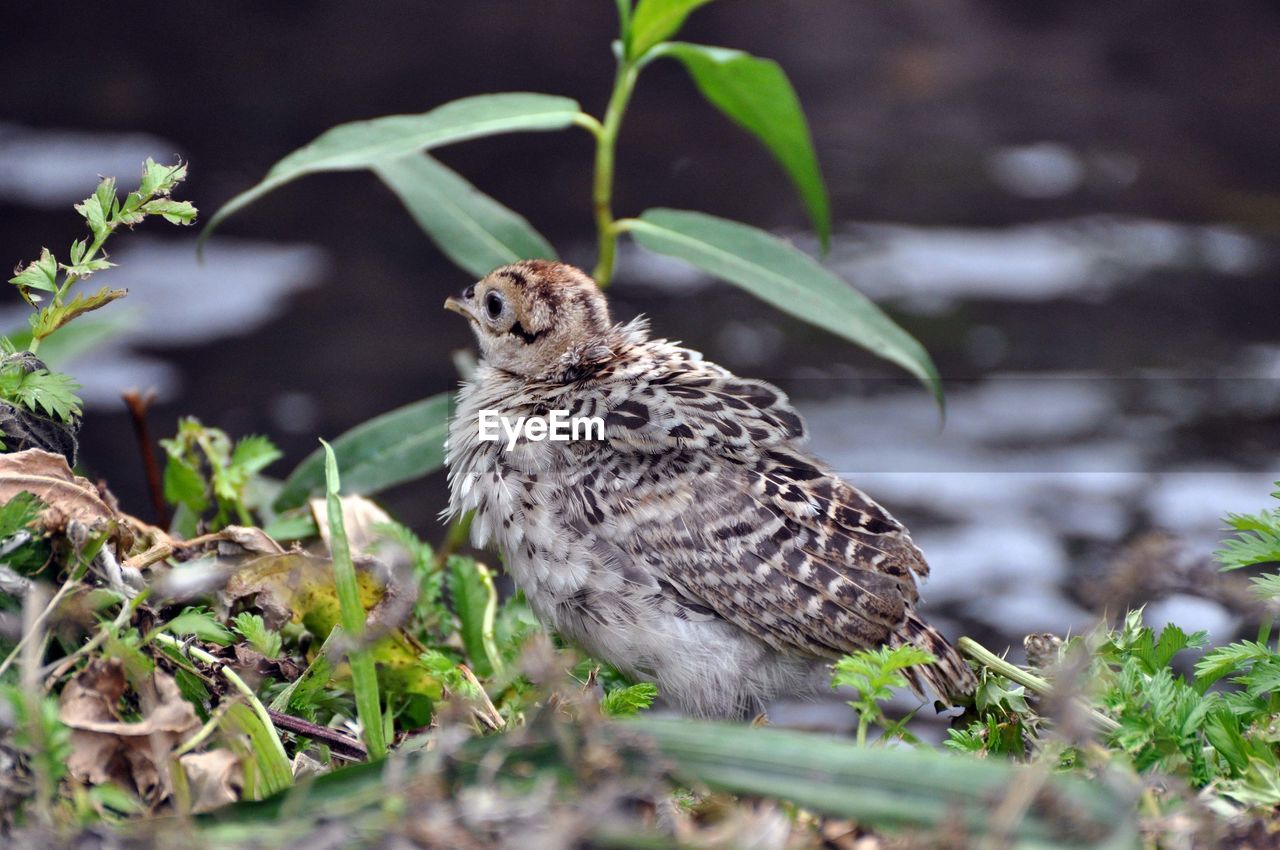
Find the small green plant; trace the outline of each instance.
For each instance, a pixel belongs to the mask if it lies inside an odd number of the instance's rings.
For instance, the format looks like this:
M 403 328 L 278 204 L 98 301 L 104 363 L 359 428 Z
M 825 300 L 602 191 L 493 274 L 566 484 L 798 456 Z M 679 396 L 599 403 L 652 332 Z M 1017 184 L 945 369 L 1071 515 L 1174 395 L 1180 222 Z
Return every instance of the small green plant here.
M 848 703 L 858 714 L 857 742 L 865 746 L 870 726 L 874 723 L 884 728 L 886 739 L 896 737 L 911 737 L 905 728 L 906 720 L 892 721 L 886 717 L 881 704 L 892 696 L 894 689 L 906 687 L 908 682 L 904 669 L 912 666 L 931 663 L 935 660 L 931 654 L 914 646 L 904 645 L 864 650 L 845 656 L 834 665 L 832 687 L 851 687 L 856 693 L 856 698 Z
M 160 441 L 167 456 L 163 484 L 166 499 L 181 509 L 174 524 L 189 537 L 196 532 L 196 523 L 212 509 L 214 513 L 208 523 L 216 531 L 233 521 L 246 526 L 254 524 L 251 511 L 256 505 L 252 488 L 257 475 L 283 455 L 270 440 L 262 436 L 247 436 L 235 442 L 222 430 L 205 426 L 192 416 L 180 420 L 176 436 Z
M 113 266 L 103 249 L 107 240 L 122 227 L 130 228 L 155 215 L 175 224 L 192 225 L 198 212 L 190 202 L 172 199 L 172 191 L 186 178 L 186 164 L 166 166 L 147 158 L 138 188 L 119 199 L 115 177 L 102 179 L 94 193 L 74 207 L 85 220 L 90 234 L 71 243 L 65 263 L 44 247 L 37 259 L 17 267 L 9 282 L 36 312 L 30 316 L 30 331 L 0 341 L 0 351 L 7 356 L 0 364 L 0 399 L 27 410 L 68 423 L 80 413 L 81 404 L 75 393 L 79 386 L 69 376 L 41 368 L 34 368 L 22 359 L 11 356 L 24 347 L 34 356 L 42 342 L 77 318 L 127 295 L 126 290 L 104 287 L 91 294 L 81 291 L 76 285 Z

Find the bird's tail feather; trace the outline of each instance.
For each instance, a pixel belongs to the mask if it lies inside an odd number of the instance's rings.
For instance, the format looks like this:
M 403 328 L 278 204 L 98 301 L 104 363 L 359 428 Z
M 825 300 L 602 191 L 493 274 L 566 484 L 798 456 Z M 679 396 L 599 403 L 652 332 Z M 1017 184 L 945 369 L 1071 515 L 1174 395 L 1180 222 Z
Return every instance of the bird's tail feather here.
M 895 637 L 893 645 L 911 645 L 930 653 L 936 661 L 932 663 L 917 665 L 906 670 L 912 690 L 923 698 L 927 698 L 929 691 L 933 692 L 937 698 L 950 705 L 970 703 L 977 684 L 975 675 L 961 656 L 939 632 L 919 619 L 914 613 L 909 613 L 904 627 Z

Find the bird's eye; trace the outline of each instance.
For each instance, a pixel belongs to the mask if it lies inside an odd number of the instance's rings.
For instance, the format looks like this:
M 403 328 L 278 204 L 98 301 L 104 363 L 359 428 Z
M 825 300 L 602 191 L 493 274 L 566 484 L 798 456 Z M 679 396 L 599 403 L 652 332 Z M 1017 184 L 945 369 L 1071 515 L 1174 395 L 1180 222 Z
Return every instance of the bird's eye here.
M 485 298 L 485 307 L 490 319 L 495 319 L 501 315 L 503 308 L 503 297 L 496 291 L 490 291 Z

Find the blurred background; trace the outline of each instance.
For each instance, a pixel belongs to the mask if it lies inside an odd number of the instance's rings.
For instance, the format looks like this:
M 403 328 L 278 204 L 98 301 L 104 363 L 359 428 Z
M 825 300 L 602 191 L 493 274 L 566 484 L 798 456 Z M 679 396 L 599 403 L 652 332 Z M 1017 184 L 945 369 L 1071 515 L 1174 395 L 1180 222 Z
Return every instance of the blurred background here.
M 926 613 L 952 635 L 963 630 L 999 648 L 1031 631 L 1086 628 L 1103 610 L 1150 599 L 1149 615 L 1227 639 L 1250 623 L 1240 592 L 1208 563 L 1225 512 L 1262 509 L 1280 473 L 1280 89 L 1280 6 L 1258 0 L 1213 4 L 1176 0 L 1122 3 L 996 0 L 721 0 L 694 13 L 682 38 L 744 49 L 782 62 L 805 104 L 839 224 L 827 265 L 876 300 L 931 351 L 947 383 L 946 426 L 924 390 L 869 355 L 678 264 L 627 246 L 611 296 L 619 319 L 646 312 L 659 334 L 682 340 L 733 370 L 782 385 L 809 421 L 813 449 L 907 522 L 934 566 Z M 599 115 L 612 83 L 613 2 L 226 2 L 211 5 L 65 2 L 8 7 L 0 36 L 0 256 L 14 263 L 77 238 L 83 225 L 71 209 L 103 174 L 134 180 L 144 157 L 189 160 L 192 175 L 180 193 L 208 216 L 282 157 L 338 122 L 424 110 L 465 95 L 517 89 L 570 95 Z M 153 225 L 117 241 L 109 282 L 132 292 L 109 311 L 126 331 L 66 368 L 86 386 L 81 463 L 143 518 L 151 502 L 120 390 L 156 388 L 151 429 L 166 437 L 185 413 L 237 435 L 267 433 L 288 455 L 271 470 L 282 475 L 317 445 L 376 414 L 455 386 L 451 352 L 472 345 L 468 328 L 439 305 L 470 281 L 429 244 L 389 190 L 365 172 L 307 176 L 230 218 L 197 264 L 193 232 Z M 622 132 L 615 210 L 622 217 L 655 205 L 696 209 L 757 224 L 816 251 L 799 199 L 766 152 L 702 101 L 680 66 L 659 62 L 645 72 Z M 500 136 L 433 153 L 534 223 L 569 261 L 591 266 L 595 241 L 588 204 L 592 142 L 584 131 Z M 440 474 L 384 494 L 391 512 L 434 541 L 446 486 Z M 13 293 L 0 313 L 5 328 L 23 324 L 26 311 Z

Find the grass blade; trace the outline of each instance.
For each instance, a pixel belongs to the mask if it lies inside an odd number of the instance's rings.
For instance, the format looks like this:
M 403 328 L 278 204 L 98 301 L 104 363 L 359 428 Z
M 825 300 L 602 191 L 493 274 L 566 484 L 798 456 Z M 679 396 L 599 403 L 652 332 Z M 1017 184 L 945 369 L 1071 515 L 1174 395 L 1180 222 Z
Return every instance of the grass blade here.
M 325 475 L 328 519 L 330 527 L 331 553 L 342 627 L 353 643 L 348 658 L 362 736 L 371 759 L 376 760 L 385 757 L 387 749 L 376 674 L 372 656 L 368 648 L 360 644 L 364 629 L 366 613 L 360 599 L 355 570 L 346 533 L 339 492 L 340 482 L 336 458 L 332 448 L 327 442 L 321 441 L 325 455 Z

